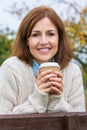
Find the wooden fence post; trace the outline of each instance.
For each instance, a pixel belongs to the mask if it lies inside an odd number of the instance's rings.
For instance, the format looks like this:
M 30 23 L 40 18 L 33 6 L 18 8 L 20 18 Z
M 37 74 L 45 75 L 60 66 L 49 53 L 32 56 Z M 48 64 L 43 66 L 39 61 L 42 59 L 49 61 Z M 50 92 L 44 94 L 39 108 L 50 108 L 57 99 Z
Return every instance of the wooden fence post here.
M 87 130 L 87 112 L 80 112 L 78 113 L 79 119 L 79 130 Z
M 65 130 L 79 130 L 79 119 L 78 114 L 74 113 L 67 113 L 66 116 L 65 126 Z

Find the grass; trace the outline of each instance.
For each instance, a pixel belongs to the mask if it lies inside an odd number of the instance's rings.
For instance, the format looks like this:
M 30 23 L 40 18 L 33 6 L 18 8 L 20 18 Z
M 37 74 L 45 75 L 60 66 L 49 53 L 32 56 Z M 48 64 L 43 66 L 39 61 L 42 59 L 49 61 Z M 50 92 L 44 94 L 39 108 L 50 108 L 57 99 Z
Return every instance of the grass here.
M 87 111 L 87 89 L 85 89 L 85 99 L 86 109 Z

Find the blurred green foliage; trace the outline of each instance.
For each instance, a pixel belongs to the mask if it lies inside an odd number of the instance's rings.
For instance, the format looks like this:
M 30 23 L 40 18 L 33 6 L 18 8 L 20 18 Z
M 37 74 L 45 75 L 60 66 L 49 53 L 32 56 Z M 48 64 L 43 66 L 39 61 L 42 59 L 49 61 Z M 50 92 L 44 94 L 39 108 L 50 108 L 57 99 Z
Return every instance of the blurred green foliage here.
M 0 35 L 0 64 L 7 58 L 11 55 L 11 44 L 13 40 L 8 38 L 6 35 Z
M 0 29 L 0 66 L 2 64 L 4 60 L 8 58 L 11 54 L 11 46 L 14 38 L 14 34 L 16 34 L 8 28 L 3 28 L 5 29 Z
M 86 111 L 87 109 L 87 89 L 85 89 L 85 99 Z
M 87 89 L 87 72 L 84 71 L 82 67 L 81 71 L 82 69 L 82 74 L 84 85 L 85 89 Z
M 67 35 L 69 39 L 69 43 L 74 55 L 74 59 L 78 61 L 82 66 L 85 72 L 87 73 L 87 7 L 85 8 L 84 8 L 80 14 L 80 18 L 78 22 L 76 23 L 72 21 L 65 21 L 65 27 L 67 34 Z

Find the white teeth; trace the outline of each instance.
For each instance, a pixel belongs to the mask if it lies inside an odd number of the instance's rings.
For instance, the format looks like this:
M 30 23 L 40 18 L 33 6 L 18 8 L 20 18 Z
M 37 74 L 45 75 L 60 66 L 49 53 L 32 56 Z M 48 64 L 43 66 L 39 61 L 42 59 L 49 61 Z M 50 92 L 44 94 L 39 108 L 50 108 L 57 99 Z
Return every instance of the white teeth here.
M 45 52 L 49 50 L 49 48 L 43 48 L 38 50 L 41 51 Z

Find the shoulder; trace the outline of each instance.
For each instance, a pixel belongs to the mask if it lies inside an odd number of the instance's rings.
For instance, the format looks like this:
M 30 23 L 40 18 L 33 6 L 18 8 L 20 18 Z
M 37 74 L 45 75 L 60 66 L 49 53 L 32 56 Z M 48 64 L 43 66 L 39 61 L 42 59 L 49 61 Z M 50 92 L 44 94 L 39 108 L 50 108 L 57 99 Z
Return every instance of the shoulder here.
M 68 67 L 67 65 L 66 69 L 72 69 L 70 70 L 74 69 L 76 72 L 76 70 L 80 70 L 80 67 L 75 63 L 71 61 L 70 63 L 69 61 Z
M 14 74 L 16 78 L 24 80 L 22 79 L 27 78 L 27 76 L 28 74 L 32 76 L 29 77 L 32 77 L 33 73 L 32 67 L 28 64 L 24 62 L 15 56 L 13 56 L 9 58 L 4 61 L 0 68 L 1 75 L 3 73 L 5 75 L 10 75 L 8 77 L 12 74 L 13 76 Z
M 29 65 L 21 60 L 17 57 L 15 56 L 13 56 L 7 59 L 2 63 L 1 68 L 5 67 L 3 68 L 9 68 L 15 70 L 16 69 L 17 70 L 18 69 L 19 71 L 19 68 L 22 69 L 28 66 L 29 68 Z
M 4 64 L 8 64 L 8 65 L 12 64 L 16 64 L 22 60 L 18 59 L 18 57 L 14 56 L 8 58 L 3 62 L 2 66 Z
M 76 75 L 77 74 L 81 74 L 81 70 L 79 66 L 76 64 L 72 62 L 69 62 L 69 63 L 66 68 L 63 69 L 65 70 L 62 70 L 69 74 Z

